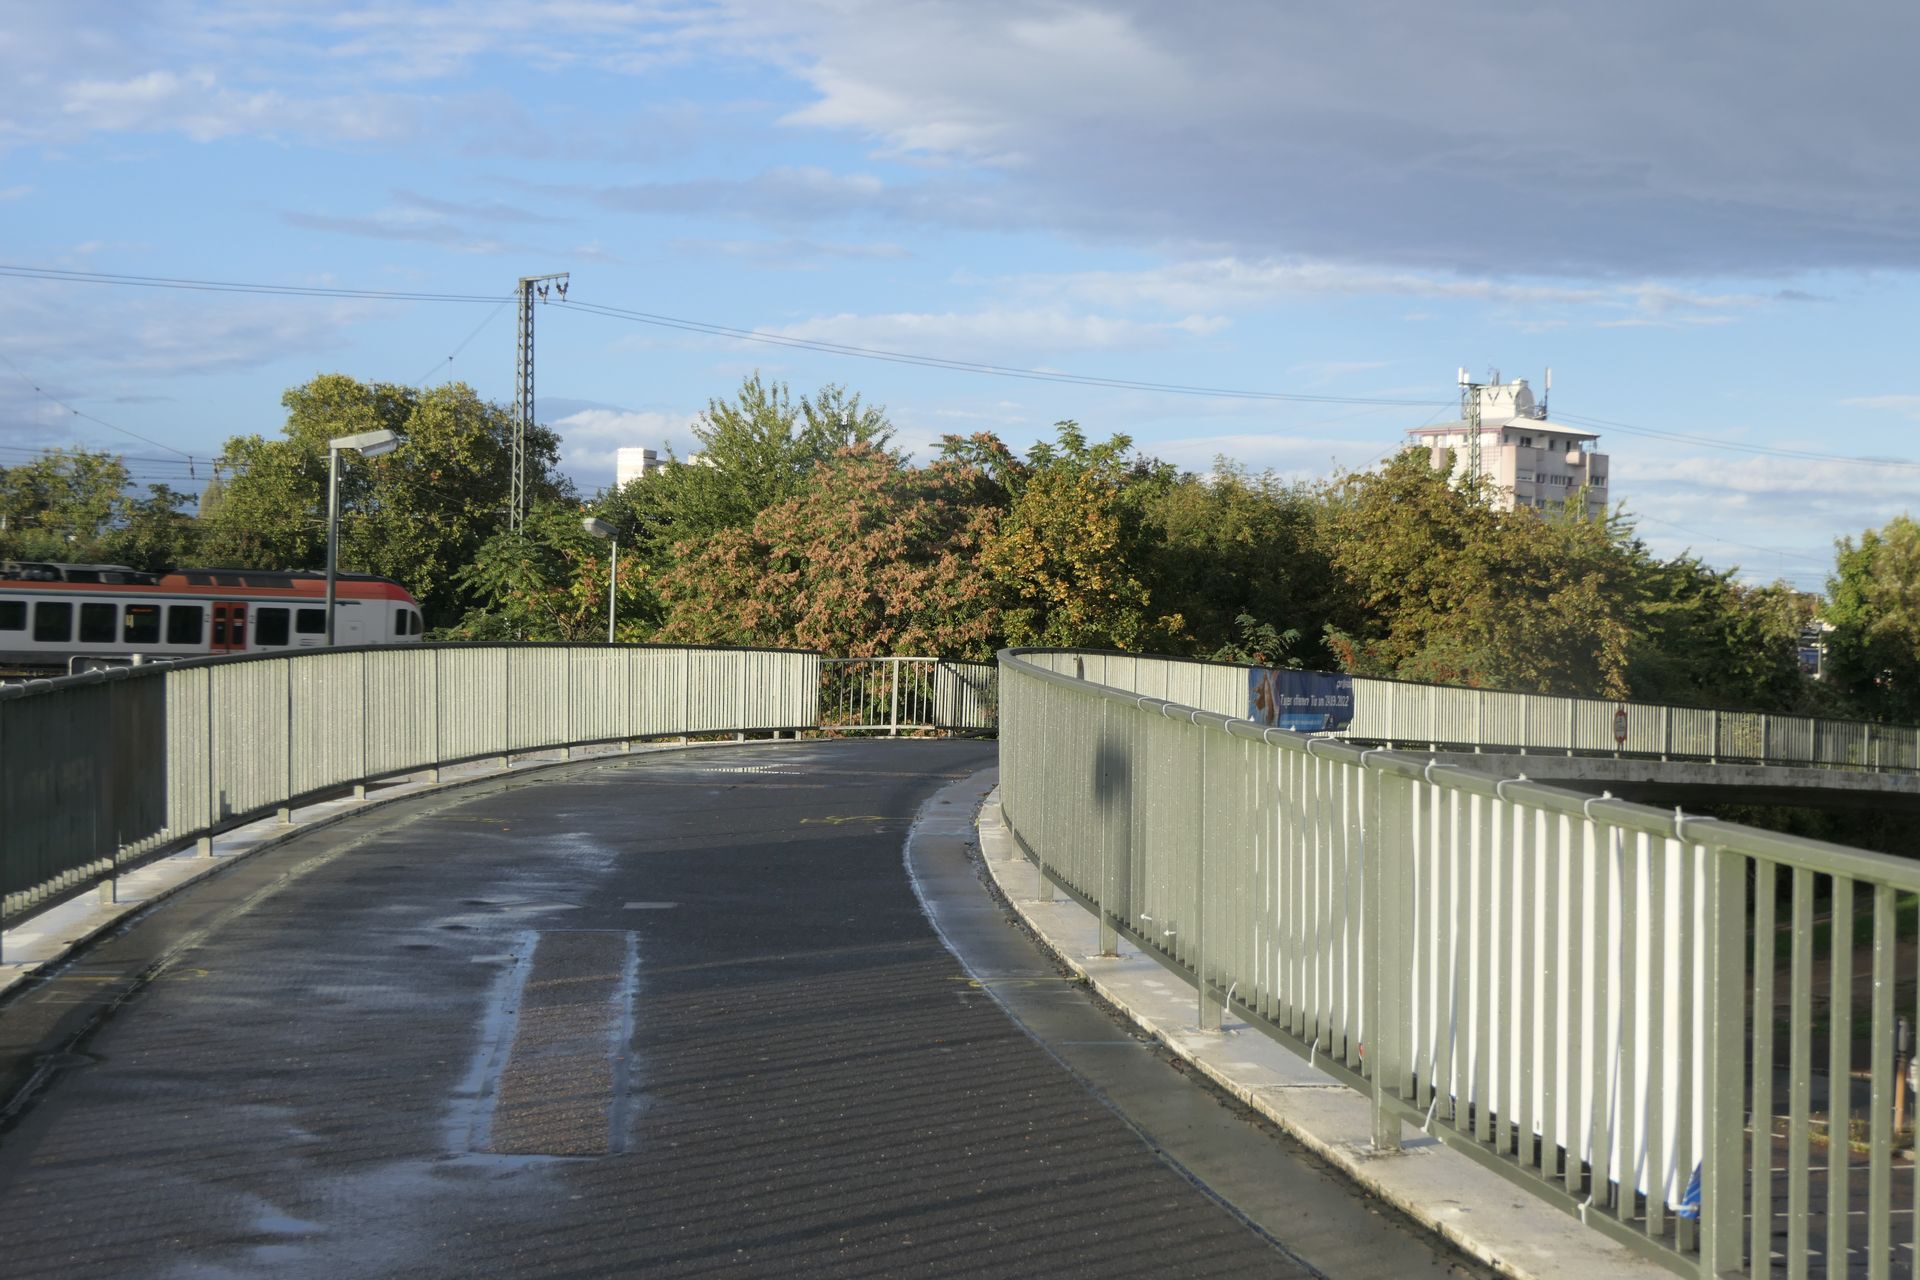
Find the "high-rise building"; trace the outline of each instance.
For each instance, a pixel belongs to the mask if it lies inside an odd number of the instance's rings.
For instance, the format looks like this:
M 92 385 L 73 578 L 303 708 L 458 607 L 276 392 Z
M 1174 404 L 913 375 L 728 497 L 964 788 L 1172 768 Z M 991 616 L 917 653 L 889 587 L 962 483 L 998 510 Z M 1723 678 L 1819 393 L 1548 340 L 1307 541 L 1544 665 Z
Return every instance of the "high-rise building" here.
M 1470 468 L 1473 435 L 1472 410 L 1477 407 L 1480 467 L 1501 509 L 1557 507 L 1585 487 L 1587 513 L 1599 516 L 1609 507 L 1609 456 L 1593 451 L 1598 434 L 1549 420 L 1544 406 L 1537 403 L 1525 378 L 1508 383 L 1462 384 L 1467 417 L 1407 432 L 1410 444 L 1427 449 L 1433 467 L 1463 478 Z
M 634 481 L 664 469 L 668 464 L 655 450 L 637 447 L 621 447 L 616 452 L 616 485 L 622 490 Z

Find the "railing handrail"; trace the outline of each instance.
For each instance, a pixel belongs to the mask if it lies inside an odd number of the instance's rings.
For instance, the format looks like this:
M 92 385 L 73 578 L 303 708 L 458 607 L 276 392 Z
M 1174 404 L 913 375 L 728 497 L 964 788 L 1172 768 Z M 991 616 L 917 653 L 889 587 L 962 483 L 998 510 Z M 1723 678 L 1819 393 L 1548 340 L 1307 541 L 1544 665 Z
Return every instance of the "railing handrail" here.
M 1722 847 L 1819 872 L 1883 880 L 1906 892 L 1920 892 L 1920 861 L 1806 837 L 1793 836 L 1732 822 L 1579 791 L 1527 778 L 1522 774 L 1505 776 L 1428 759 L 1401 750 L 1370 747 L 1275 727 L 1050 671 L 1023 660 L 1029 654 L 1094 652 L 1024 648 L 1002 650 L 1000 661 L 1042 681 L 1091 691 L 1101 697 L 1164 716 L 1214 728 L 1226 735 L 1350 763 L 1378 771 L 1431 782 L 1441 778 L 1462 792 L 1490 797 L 1523 796 L 1539 809 L 1572 818 L 1603 817 L 1608 821 L 1650 835 Z
M 1575 695 L 1555 695 L 1432 684 L 1367 676 L 1346 676 L 1353 688 L 1354 722 L 1340 734 L 1361 741 L 1425 746 L 1433 750 L 1470 748 L 1521 754 L 1540 750 L 1590 756 L 1740 762 L 1907 773 L 1920 772 L 1920 726 L 1825 718 L 1794 713 L 1734 710 Z M 1144 665 L 1168 677 L 1161 683 L 1194 683 L 1174 675 L 1182 669 L 1197 672 L 1211 711 L 1245 707 L 1244 674 L 1265 668 L 1176 657 L 1091 650 L 1025 648 L 1006 651 L 1111 665 L 1117 661 Z M 1605 723 L 1620 709 L 1630 713 L 1631 743 L 1596 740 L 1596 723 Z M 1400 722 L 1411 713 L 1427 722 L 1413 727 Z M 1442 724 L 1441 708 L 1452 708 Z

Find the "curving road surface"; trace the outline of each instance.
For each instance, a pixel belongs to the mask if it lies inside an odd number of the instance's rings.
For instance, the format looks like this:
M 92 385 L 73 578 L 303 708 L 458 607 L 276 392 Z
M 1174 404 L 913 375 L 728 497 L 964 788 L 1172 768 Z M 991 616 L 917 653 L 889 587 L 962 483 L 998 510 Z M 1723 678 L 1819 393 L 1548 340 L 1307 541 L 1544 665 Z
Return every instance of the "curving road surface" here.
M 794 1275 L 1378 1276 L 1478 1274 L 1165 1066 L 1154 1051 L 1062 981 L 1019 931 L 991 918 L 958 839 L 926 848 L 916 873 L 971 969 L 942 944 L 901 859 L 910 823 L 939 787 L 948 806 L 976 796 L 953 785 L 994 762 L 993 744 L 948 741 L 735 747 L 606 760 L 455 790 L 365 813 L 253 857 L 148 912 L 0 1010 L 0 1097 L 13 1096 L 0 1131 L 0 1271 L 12 1280 L 40 1277 L 537 1277 Z

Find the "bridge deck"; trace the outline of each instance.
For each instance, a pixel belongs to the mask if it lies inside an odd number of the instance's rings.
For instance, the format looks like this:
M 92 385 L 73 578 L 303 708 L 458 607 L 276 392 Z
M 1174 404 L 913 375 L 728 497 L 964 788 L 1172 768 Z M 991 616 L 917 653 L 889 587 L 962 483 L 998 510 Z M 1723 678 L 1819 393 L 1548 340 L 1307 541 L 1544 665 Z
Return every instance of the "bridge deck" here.
M 0 1249 L 9 1277 L 248 1275 L 560 1276 L 746 1274 L 1307 1275 L 1292 1252 L 1195 1185 L 969 980 L 929 925 L 900 860 L 909 821 L 934 788 L 992 761 L 992 744 L 945 742 L 745 748 L 597 762 L 399 803 L 268 850 L 167 903 L 0 1009 L 0 1072 L 71 1047 L 0 1139 Z M 1361 1241 L 1374 1262 L 1339 1274 L 1446 1273 L 1458 1260 L 1391 1228 L 1357 1196 L 1327 1194 L 1328 1177 L 1235 1118 L 1231 1125 L 1263 1145 L 1255 1175 L 1311 1195 L 1314 1232 Z M 1132 1053 L 1163 1073 L 1137 1040 L 1066 988 L 1079 1012 L 1058 1011 L 1060 1033 Z

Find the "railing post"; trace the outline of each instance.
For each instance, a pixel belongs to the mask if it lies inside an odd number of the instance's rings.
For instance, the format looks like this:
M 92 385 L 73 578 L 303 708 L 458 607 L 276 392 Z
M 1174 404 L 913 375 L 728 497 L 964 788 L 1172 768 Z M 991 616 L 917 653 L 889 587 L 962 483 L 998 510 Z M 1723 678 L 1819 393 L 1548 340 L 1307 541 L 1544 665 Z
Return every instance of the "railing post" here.
M 278 820 L 282 826 L 292 826 L 291 803 L 294 792 L 294 752 L 296 736 L 294 726 L 292 680 L 292 662 L 280 659 L 285 676 L 283 687 L 285 695 L 286 718 L 284 752 L 285 774 L 283 783 L 285 800 L 278 810 Z
M 1382 865 L 1387 834 L 1381 829 L 1384 816 L 1380 782 L 1363 767 L 1355 768 L 1355 778 L 1363 790 L 1362 904 L 1361 939 L 1365 971 L 1363 1017 L 1365 1038 L 1362 1048 L 1371 1114 L 1371 1138 L 1374 1149 L 1400 1152 L 1404 1138 L 1402 1121 L 1388 1107 L 1387 1085 L 1396 1072 L 1386 1022 L 1384 987 L 1391 977 L 1385 960 L 1388 878 Z
M 889 726 L 889 736 L 897 736 L 899 719 L 900 685 L 900 657 L 896 655 L 890 659 L 891 667 L 891 704 Z
M 1743 857 L 1707 846 L 1707 884 L 1706 1083 L 1700 1217 L 1700 1274 L 1706 1278 L 1735 1274 L 1743 1269 L 1745 1153 L 1746 1017 L 1746 861 Z M 1770 1187 L 1769 1160 L 1764 1151 L 1757 1156 L 1756 1194 Z M 1761 1081 L 1755 1089 L 1771 1088 L 1771 1081 Z M 1771 1010 L 1760 1010 L 1758 1017 L 1771 1018 Z
M 1116 823 L 1125 823 L 1130 830 L 1130 776 L 1128 782 L 1126 808 L 1122 809 L 1111 744 L 1111 700 L 1102 696 L 1100 700 L 1100 734 L 1095 756 L 1099 772 L 1095 782 L 1102 813 L 1102 864 L 1097 906 L 1099 955 L 1118 956 L 1118 939 L 1113 923 L 1120 895 L 1116 891 L 1116 873 L 1118 864 Z M 1130 763 L 1126 761 L 1121 772 L 1130 775 Z
M 428 772 L 428 782 L 437 783 L 441 780 L 440 764 L 444 758 L 442 689 L 441 674 L 445 651 L 437 649 L 432 652 L 433 695 L 431 699 L 434 741 L 433 766 Z
M 1207 864 L 1207 820 L 1206 788 L 1208 747 L 1213 738 L 1203 727 L 1200 738 L 1198 784 L 1193 801 L 1196 813 L 1195 878 L 1194 962 L 1198 992 L 1198 1024 L 1202 1031 L 1218 1031 L 1222 1028 L 1223 1002 L 1214 994 L 1209 957 L 1211 944 L 1207 922 L 1208 891 Z

